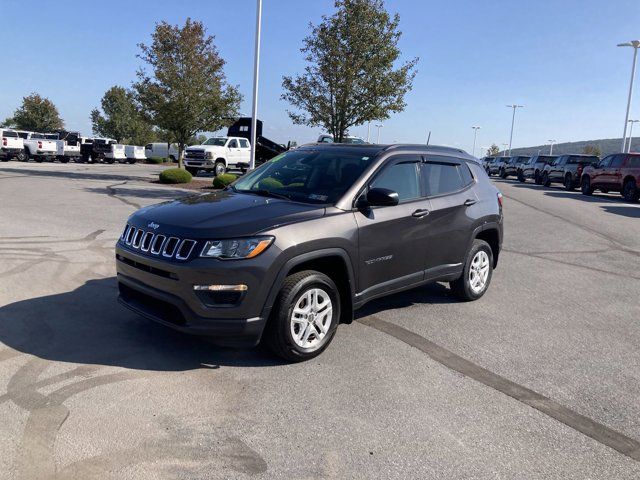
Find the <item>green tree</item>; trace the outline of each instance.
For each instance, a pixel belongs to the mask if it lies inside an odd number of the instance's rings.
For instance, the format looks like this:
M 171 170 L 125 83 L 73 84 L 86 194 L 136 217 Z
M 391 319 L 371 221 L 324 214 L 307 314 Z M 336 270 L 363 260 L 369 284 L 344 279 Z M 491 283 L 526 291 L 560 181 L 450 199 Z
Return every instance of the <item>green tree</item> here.
M 499 147 L 495 144 L 492 144 L 487 151 L 487 156 L 493 157 L 498 156 L 498 155 L 500 151 Z
M 602 156 L 601 148 L 598 145 L 594 144 L 589 144 L 591 145 L 586 145 L 583 149 L 583 153 L 589 155 L 594 155 L 600 157 Z
M 115 86 L 107 90 L 101 101 L 102 113 L 97 108 L 93 109 L 90 115 L 94 134 L 115 139 L 120 143 L 129 143 L 137 145 L 144 145 L 154 138 L 153 128 L 145 119 L 137 107 L 133 92 L 119 86 Z
M 49 132 L 64 129 L 64 123 L 60 116 L 56 107 L 52 101 L 35 93 L 31 93 L 29 96 L 23 97 L 22 105 L 15 111 L 13 116 L 5 120 L 4 125 L 23 130 L 42 132 Z
M 138 81 L 133 85 L 137 99 L 149 121 L 161 129 L 171 133 L 174 141 L 178 144 L 180 168 L 182 165 L 182 153 L 186 144 L 192 136 L 201 131 L 216 131 L 229 125 L 229 119 L 237 117 L 242 97 L 237 87 L 228 84 L 223 69 L 225 62 L 220 56 L 214 44 L 214 37 L 207 35 L 204 25 L 200 22 L 187 19 L 183 27 L 171 25 L 165 22 L 157 23 L 150 45 L 140 44 L 141 52 L 138 56 L 151 68 L 149 73 L 143 68 L 138 71 Z
M 282 99 L 294 106 L 297 110 L 287 112 L 294 123 L 310 126 L 321 126 L 340 143 L 350 127 L 371 121 L 387 119 L 393 113 L 403 111 L 406 105 L 403 97 L 411 90 L 418 58 L 397 65 L 401 54 L 398 44 L 401 34 L 399 30 L 399 15 L 391 15 L 386 11 L 382 0 L 335 0 L 336 12 L 331 16 L 323 16 L 320 25 L 312 26 L 311 34 L 305 38 L 301 51 L 307 64 L 303 74 L 293 77 L 284 76 Z

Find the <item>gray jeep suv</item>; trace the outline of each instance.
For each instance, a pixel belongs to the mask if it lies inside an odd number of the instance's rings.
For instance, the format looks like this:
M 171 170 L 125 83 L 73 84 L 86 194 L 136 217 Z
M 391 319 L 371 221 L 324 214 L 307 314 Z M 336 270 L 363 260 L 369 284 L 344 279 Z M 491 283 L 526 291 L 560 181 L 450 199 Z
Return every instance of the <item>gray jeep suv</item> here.
M 255 346 L 262 338 L 276 354 L 294 362 L 318 356 L 331 342 L 339 323 L 351 323 L 356 309 L 373 299 L 431 282 L 449 282 L 454 293 L 463 300 L 477 300 L 487 291 L 501 248 L 503 232 L 502 197 L 476 159 L 461 150 L 436 146 L 312 144 L 281 154 L 243 177 L 223 191 L 198 195 L 141 209 L 130 217 L 115 249 L 121 303 L 148 318 L 185 332 L 214 336 L 220 344 Z

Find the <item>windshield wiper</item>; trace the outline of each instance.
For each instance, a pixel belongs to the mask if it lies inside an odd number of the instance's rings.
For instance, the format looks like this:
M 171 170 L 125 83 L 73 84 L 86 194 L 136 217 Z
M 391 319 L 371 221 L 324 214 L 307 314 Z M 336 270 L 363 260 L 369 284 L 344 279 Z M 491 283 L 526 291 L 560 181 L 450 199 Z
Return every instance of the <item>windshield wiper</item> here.
M 261 189 L 257 190 L 251 191 L 251 193 L 255 193 L 257 195 L 265 197 L 277 198 L 287 200 L 292 200 L 288 196 L 270 191 L 268 190 Z

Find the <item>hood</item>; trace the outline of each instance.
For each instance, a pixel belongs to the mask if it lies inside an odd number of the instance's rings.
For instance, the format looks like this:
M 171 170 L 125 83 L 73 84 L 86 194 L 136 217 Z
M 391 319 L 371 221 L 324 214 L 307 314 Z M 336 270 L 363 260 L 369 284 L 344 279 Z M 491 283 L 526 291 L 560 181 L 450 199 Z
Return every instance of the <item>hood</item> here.
M 223 191 L 214 193 L 192 196 L 143 208 L 139 210 L 131 216 L 129 222 L 133 225 L 146 229 L 150 223 L 157 224 L 157 233 L 171 234 L 183 237 L 200 238 L 227 238 L 253 235 L 262 231 L 286 224 L 323 216 L 326 208 L 315 205 L 308 205 L 301 203 L 249 194 L 236 193 L 232 191 Z
M 193 151 L 198 151 L 200 152 L 214 150 L 224 150 L 224 146 L 208 145 L 198 145 L 196 146 L 192 146 L 185 149 L 186 152 Z

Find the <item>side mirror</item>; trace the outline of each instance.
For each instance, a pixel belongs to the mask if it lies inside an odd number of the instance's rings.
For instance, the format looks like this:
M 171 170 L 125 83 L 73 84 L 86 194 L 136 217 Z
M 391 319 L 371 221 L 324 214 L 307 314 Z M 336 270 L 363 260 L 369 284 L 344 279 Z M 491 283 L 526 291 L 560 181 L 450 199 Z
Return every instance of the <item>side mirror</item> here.
M 383 188 L 372 188 L 367 192 L 366 199 L 366 204 L 368 207 L 387 206 L 394 206 L 398 204 L 399 200 L 398 193 L 392 190 Z

